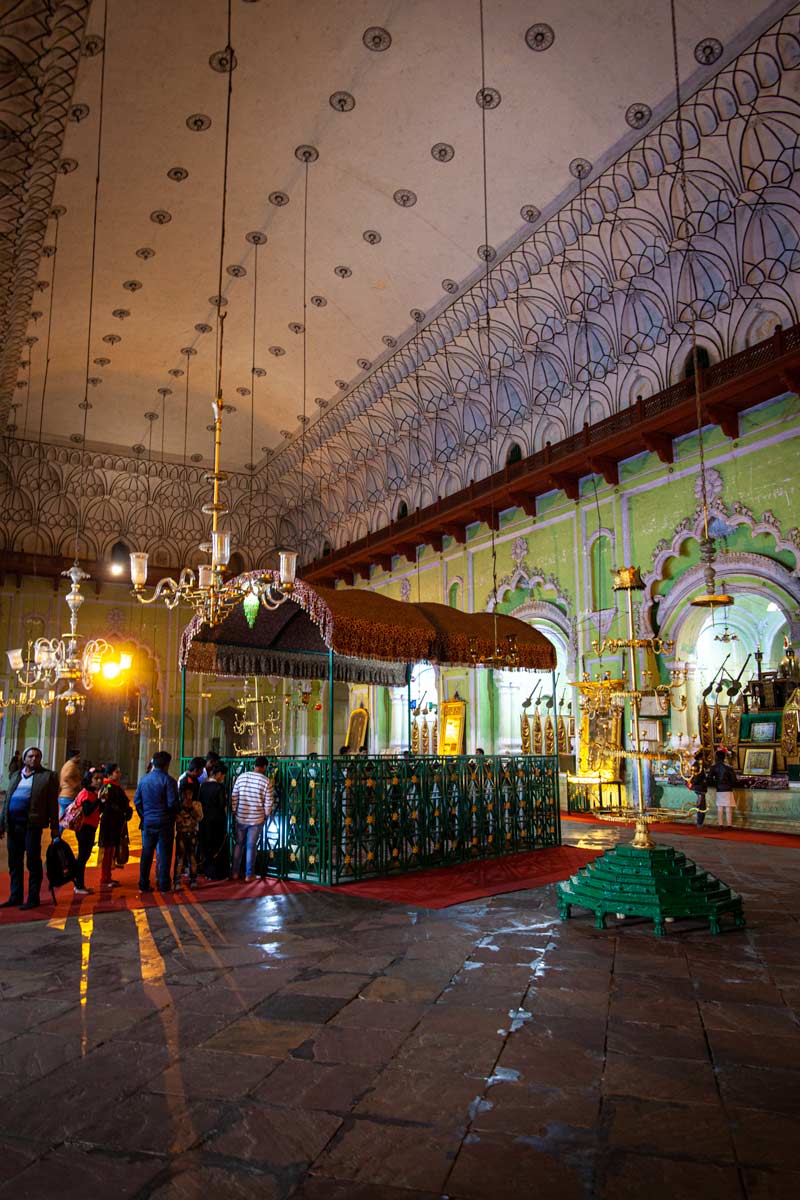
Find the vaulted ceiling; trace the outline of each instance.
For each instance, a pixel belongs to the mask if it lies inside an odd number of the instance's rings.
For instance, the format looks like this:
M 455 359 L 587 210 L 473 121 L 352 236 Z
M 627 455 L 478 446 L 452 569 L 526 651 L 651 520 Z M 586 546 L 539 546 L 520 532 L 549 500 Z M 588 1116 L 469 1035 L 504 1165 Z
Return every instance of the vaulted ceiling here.
M 225 461 L 231 466 L 257 463 L 295 434 L 304 412 L 313 421 L 481 275 L 483 246 L 500 257 L 575 194 L 581 176 L 602 170 L 675 107 L 669 0 L 484 0 L 485 108 L 478 103 L 482 79 L 478 0 L 231 0 L 231 44 L 235 47 L 222 290 L 218 280 L 226 101 L 227 0 L 96 0 L 91 6 L 72 0 L 69 33 L 76 45 L 73 91 L 68 62 L 59 81 L 65 101 L 52 123 L 49 150 L 42 146 L 41 102 L 30 82 L 50 53 L 42 0 L 0 5 L 0 153 L 7 170 L 5 203 L 0 208 L 0 271 L 4 284 L 0 405 L 18 434 L 88 444 L 207 462 L 211 456 L 210 400 L 214 392 L 218 296 L 224 300 Z M 687 94 L 707 81 L 791 5 L 748 0 L 676 0 L 680 76 Z M 37 162 L 48 151 L 56 179 L 45 229 L 25 227 Z M 486 122 L 487 244 L 482 176 L 482 127 Z M 307 266 L 304 308 L 304 217 L 307 221 Z M 314 148 L 307 165 L 300 147 Z

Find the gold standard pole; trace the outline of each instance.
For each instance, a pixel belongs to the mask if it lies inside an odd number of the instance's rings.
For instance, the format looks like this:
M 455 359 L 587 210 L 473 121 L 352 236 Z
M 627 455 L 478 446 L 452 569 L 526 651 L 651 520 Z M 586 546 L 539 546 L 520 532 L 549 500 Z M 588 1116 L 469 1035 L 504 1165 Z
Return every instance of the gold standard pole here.
M 626 588 L 627 603 L 628 633 L 630 652 L 631 680 L 631 690 L 634 694 L 631 701 L 632 725 L 635 757 L 635 765 L 638 790 L 638 809 L 633 847 L 641 849 L 651 849 L 654 844 L 650 835 L 645 815 L 644 778 L 642 765 L 639 720 L 639 701 L 635 694 L 638 690 L 637 663 L 637 650 L 635 644 L 632 596 L 632 588 Z

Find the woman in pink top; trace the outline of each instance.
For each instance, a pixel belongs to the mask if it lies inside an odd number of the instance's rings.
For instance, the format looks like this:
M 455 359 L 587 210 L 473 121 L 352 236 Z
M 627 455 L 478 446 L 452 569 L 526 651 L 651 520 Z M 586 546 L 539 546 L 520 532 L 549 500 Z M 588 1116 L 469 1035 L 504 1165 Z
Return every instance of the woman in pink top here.
M 101 769 L 91 768 L 84 777 L 82 789 L 76 798 L 76 802 L 80 807 L 83 814 L 83 820 L 80 828 L 76 833 L 78 848 L 74 885 L 75 895 L 88 895 L 90 890 L 85 887 L 85 867 L 91 855 L 101 815 L 101 802 L 98 795 L 103 778 Z

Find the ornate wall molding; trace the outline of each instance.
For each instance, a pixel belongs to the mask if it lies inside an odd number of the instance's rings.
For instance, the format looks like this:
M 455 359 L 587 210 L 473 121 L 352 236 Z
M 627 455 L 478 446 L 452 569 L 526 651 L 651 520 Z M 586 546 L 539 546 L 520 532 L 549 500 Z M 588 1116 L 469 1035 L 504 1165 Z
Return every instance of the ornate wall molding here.
M 44 234 L 51 216 L 50 208 L 70 100 L 71 100 L 90 0 L 18 0 L 2 21 L 3 72 L 0 81 L 0 147 L 3 175 L 3 203 L 0 207 L 0 422 L 4 422 L 12 396 L 38 272 Z
M 685 104 L 682 116 L 690 212 L 684 216 L 676 165 L 681 149 L 674 115 L 667 119 L 494 266 L 489 275 L 490 334 L 487 338 L 485 281 L 477 283 L 305 431 L 306 558 L 316 558 L 325 540 L 335 549 L 391 522 L 402 498 L 411 510 L 462 488 L 503 465 L 499 456 L 513 440 L 528 454 L 677 381 L 683 376 L 693 320 L 712 359 L 724 358 L 767 335 L 776 323 L 793 324 L 800 310 L 800 204 L 796 152 L 800 128 L 796 75 L 800 60 L 800 7 L 796 7 Z M 271 457 L 270 470 L 283 501 L 282 531 L 297 544 L 301 524 L 298 509 L 300 440 L 293 440 Z

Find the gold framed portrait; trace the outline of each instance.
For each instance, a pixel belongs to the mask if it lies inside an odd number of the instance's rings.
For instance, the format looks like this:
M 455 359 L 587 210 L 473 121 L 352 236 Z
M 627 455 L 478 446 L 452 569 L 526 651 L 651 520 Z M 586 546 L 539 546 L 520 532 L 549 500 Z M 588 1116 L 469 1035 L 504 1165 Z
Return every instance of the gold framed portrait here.
M 444 756 L 458 755 L 464 752 L 465 721 L 466 713 L 466 702 L 459 700 L 449 700 L 441 703 L 440 708 L 440 720 L 439 753 Z
M 768 776 L 772 774 L 775 751 L 771 748 L 746 748 L 743 770 L 744 775 L 763 776 Z
M 350 753 L 356 753 L 365 745 L 368 726 L 368 712 L 366 708 L 360 707 L 352 710 L 349 715 L 345 743 Z

